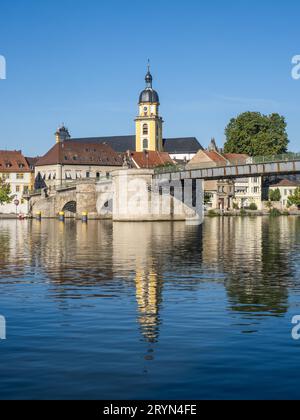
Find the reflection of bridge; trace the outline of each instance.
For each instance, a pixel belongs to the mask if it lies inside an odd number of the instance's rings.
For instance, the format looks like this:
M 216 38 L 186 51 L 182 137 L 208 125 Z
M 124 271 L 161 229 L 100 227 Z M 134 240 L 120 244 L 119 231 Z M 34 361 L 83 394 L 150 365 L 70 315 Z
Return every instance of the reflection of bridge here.
M 82 212 L 88 212 L 90 218 L 111 218 L 116 221 L 143 221 L 184 220 L 203 222 L 203 180 L 209 180 L 230 179 L 279 175 L 291 175 L 300 174 L 300 155 L 296 155 L 292 158 L 282 158 L 275 161 L 258 161 L 246 164 L 238 162 L 227 166 L 209 167 L 173 167 L 154 170 L 143 170 L 125 169 L 112 172 L 112 179 L 94 180 L 90 179 L 74 182 L 59 186 L 47 193 L 43 192 L 34 193 L 27 197 L 29 205 L 28 213 L 32 215 L 37 211 L 41 211 L 44 217 L 56 217 L 60 211 L 66 211 L 70 215 L 80 217 Z

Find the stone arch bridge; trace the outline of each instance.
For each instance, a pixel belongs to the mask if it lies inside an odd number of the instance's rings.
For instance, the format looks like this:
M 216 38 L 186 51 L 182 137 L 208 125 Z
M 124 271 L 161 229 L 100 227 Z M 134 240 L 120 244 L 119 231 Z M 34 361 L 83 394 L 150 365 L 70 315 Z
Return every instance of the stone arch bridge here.
M 64 212 L 67 218 L 73 218 L 80 217 L 83 212 L 88 212 L 90 218 L 97 218 L 101 212 L 103 218 L 111 218 L 112 208 L 111 204 L 112 184 L 111 179 L 104 182 L 98 183 L 92 180 L 85 180 L 87 181 L 69 184 L 40 192 L 35 192 L 25 197 L 28 202 L 28 212 L 29 216 L 34 217 L 36 213 L 41 212 L 43 218 L 52 218 L 57 217 L 60 212 Z

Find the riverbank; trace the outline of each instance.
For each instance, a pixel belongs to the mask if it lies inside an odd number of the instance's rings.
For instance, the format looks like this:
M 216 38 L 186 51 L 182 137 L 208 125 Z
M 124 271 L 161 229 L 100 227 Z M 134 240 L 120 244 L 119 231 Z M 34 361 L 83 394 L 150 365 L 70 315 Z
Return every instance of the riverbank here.
M 19 216 L 14 214 L 0 214 L 0 220 L 12 220 L 19 219 Z
M 206 217 L 253 217 L 276 216 L 300 216 L 300 211 L 280 211 L 276 209 L 272 209 L 271 211 L 263 211 L 241 210 L 233 210 L 229 211 L 213 210 L 206 211 L 205 214 Z

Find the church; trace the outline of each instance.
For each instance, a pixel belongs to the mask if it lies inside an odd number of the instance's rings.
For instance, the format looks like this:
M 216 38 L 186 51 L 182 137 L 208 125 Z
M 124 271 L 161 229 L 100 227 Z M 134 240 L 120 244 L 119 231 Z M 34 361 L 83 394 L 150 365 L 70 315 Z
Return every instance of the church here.
M 203 148 L 195 137 L 181 138 L 163 138 L 163 119 L 160 115 L 160 101 L 158 93 L 153 88 L 153 78 L 149 66 L 145 79 L 146 86 L 139 96 L 138 115 L 135 120 L 135 135 L 107 137 L 79 138 L 72 138 L 68 130 L 64 125 L 59 128 L 55 134 L 57 143 L 42 157 L 36 163 L 36 175 L 42 176 L 48 185 L 53 184 L 57 185 L 65 181 L 75 180 L 79 178 L 93 177 L 99 177 L 103 174 L 107 174 L 121 166 L 125 163 L 135 168 L 151 168 L 178 163 L 187 163 Z

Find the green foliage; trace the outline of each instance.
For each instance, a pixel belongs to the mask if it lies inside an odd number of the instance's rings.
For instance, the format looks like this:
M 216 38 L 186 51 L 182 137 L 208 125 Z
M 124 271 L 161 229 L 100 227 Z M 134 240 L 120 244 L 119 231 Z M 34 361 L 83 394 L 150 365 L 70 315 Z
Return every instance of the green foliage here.
M 268 156 L 286 153 L 289 141 L 286 129 L 287 125 L 284 117 L 277 114 L 266 115 L 256 112 L 246 112 L 231 120 L 225 130 L 226 138 L 225 149 L 225 153 L 238 153 L 247 154 L 251 156 Z
M 270 210 L 272 209 L 273 205 L 271 201 L 270 200 L 266 203 L 266 207 Z
M 204 198 L 204 204 L 206 205 L 210 203 L 211 201 L 211 195 L 209 193 L 205 193 Z
M 278 209 L 274 208 L 273 207 L 270 211 L 270 216 L 273 217 L 278 217 L 282 215 L 282 214 Z
M 207 217 L 218 217 L 219 215 L 213 210 L 209 210 L 207 215 L 209 216 Z
M 291 195 L 288 199 L 288 205 L 291 207 L 293 205 L 297 206 L 299 209 L 300 205 L 300 187 L 298 187 L 295 191 L 293 195 Z
M 271 202 L 279 202 L 281 199 L 281 194 L 279 189 L 275 189 L 277 190 L 270 190 L 269 193 L 269 198 Z
M 247 213 L 245 209 L 241 209 L 240 212 L 240 216 L 244 217 L 248 214 Z
M 249 207 L 249 210 L 253 211 L 257 211 L 258 209 L 257 205 L 255 204 L 257 203 L 251 203 Z
M 235 201 L 233 204 L 233 209 L 235 210 L 239 210 L 239 207 L 237 203 Z
M 13 198 L 10 194 L 11 194 L 10 185 L 7 183 L 0 177 L 0 203 L 1 205 L 6 204 L 11 202 Z

